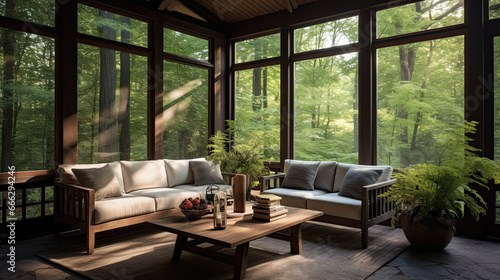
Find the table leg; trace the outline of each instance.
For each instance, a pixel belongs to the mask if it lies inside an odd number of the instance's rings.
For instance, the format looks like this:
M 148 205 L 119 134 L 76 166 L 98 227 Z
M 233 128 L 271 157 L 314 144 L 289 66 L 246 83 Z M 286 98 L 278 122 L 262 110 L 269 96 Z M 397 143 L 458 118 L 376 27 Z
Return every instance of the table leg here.
M 178 262 L 180 258 L 182 250 L 183 245 L 186 243 L 188 238 L 185 236 L 178 234 L 177 237 L 173 253 L 172 260 L 174 262 Z
M 302 241 L 301 224 L 297 224 L 299 225 L 292 226 L 290 229 L 290 240 L 291 252 L 295 254 L 301 254 L 302 250 Z
M 235 260 L 234 267 L 234 279 L 236 280 L 245 279 L 246 276 L 247 260 L 249 246 L 249 242 L 236 246 Z

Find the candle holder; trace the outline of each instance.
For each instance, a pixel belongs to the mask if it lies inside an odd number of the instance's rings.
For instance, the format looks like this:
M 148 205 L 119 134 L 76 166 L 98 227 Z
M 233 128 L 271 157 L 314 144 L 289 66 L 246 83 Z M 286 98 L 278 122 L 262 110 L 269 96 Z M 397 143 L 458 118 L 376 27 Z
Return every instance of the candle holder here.
M 226 211 L 227 205 L 227 197 L 225 193 L 219 190 L 216 194 L 215 193 L 214 200 L 213 221 L 214 229 L 218 230 L 225 229 L 226 227 L 226 223 L 227 215 Z

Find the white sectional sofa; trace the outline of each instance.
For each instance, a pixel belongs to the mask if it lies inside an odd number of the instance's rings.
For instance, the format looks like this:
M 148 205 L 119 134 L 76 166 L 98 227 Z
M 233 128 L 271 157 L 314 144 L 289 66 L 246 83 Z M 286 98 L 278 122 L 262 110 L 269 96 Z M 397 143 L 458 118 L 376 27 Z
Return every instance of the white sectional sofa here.
M 261 192 L 275 194 L 283 198 L 280 202 L 284 205 L 321 211 L 325 214 L 315 220 L 352 227 L 361 228 L 362 246 L 365 249 L 368 245 L 368 227 L 379 223 L 388 219 L 394 215 L 393 205 L 384 198 L 377 197 L 387 191 L 389 187 L 395 183 L 396 179 L 391 179 L 392 171 L 392 166 L 383 166 L 361 165 L 340 163 L 333 161 L 302 161 L 286 159 L 284 163 L 284 173 L 266 176 L 260 178 Z
M 185 198 L 194 197 L 205 198 L 207 186 L 215 184 L 223 191 L 231 193 L 230 179 L 235 174 L 221 174 L 219 166 L 213 167 L 203 158 L 187 160 L 171 160 L 167 159 L 144 161 L 121 161 L 99 164 L 63 164 L 58 167 L 58 174 L 60 178 L 55 182 L 54 193 L 54 227 L 57 235 L 60 223 L 64 223 L 84 230 L 87 234 L 87 250 L 89 254 L 93 254 L 95 243 L 95 233 L 116 228 L 144 222 L 148 220 L 168 216 Z

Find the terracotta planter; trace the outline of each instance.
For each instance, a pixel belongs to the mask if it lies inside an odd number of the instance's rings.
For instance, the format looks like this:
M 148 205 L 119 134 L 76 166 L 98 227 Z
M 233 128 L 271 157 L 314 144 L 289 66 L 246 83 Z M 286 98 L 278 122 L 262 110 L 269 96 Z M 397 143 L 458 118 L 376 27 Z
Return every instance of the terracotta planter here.
M 412 246 L 418 249 L 428 251 L 439 251 L 444 249 L 451 241 L 454 235 L 454 232 L 451 223 L 450 219 L 440 218 L 434 218 L 443 225 L 447 225 L 449 227 L 446 229 L 441 229 L 433 230 L 417 221 L 416 223 L 410 224 L 405 214 L 400 215 L 400 222 L 403 228 L 405 235 Z

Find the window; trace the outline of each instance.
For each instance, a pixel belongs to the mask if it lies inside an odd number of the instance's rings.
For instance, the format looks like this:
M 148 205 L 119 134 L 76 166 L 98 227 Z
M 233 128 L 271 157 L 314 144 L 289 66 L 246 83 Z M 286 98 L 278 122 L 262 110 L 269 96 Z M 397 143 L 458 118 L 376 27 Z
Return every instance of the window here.
M 298 29 L 296 29 L 294 33 L 295 41 L 295 53 L 332 47 L 354 43 L 358 41 L 358 16 L 353 17 L 337 20 L 315 25 L 310 26 Z
M 279 161 L 280 159 L 280 87 L 280 68 L 278 64 L 277 66 L 257 67 L 252 69 L 237 71 L 235 75 L 236 84 L 235 89 L 236 123 L 235 144 L 248 143 L 260 143 L 263 148 L 263 159 L 267 161 Z
M 500 160 L 500 37 L 494 37 L 494 62 L 493 60 L 494 66 L 494 159 Z
M 496 194 L 496 201 L 495 205 L 496 211 L 496 217 L 495 221 L 496 223 L 500 223 L 500 191 L 497 191 Z
M 148 47 L 148 27 L 147 23 L 124 16 L 112 13 L 107 11 L 94 8 L 86 5 L 78 4 L 78 32 L 115 41 L 144 47 Z
M 448 129 L 464 121 L 464 36 L 458 36 L 443 39 L 419 42 L 403 45 L 379 49 L 377 53 L 378 81 L 378 164 L 387 164 L 397 168 L 407 167 L 411 164 L 417 164 L 425 162 L 436 162 L 440 149 L 440 139 L 447 137 Z
M 489 18 L 491 19 L 495 19 L 500 17 L 500 0 L 489 0 Z
M 185 34 L 180 32 L 165 28 L 164 31 L 164 51 L 167 52 L 192 58 L 208 61 L 209 59 L 209 44 L 208 40 Z
M 78 48 L 78 162 L 80 163 L 112 162 L 118 160 L 147 160 L 147 58 L 123 52 L 119 52 L 109 49 L 80 44 Z
M 165 158 L 174 159 L 179 159 L 203 157 L 207 154 L 208 134 L 208 70 L 191 66 L 184 65 L 177 63 L 164 61 L 164 86 L 163 117 L 164 121 L 163 152 Z
M 269 58 L 276 57 L 280 56 L 280 33 L 255 38 L 247 40 L 241 41 L 235 43 L 236 55 L 236 63 L 240 63 L 252 61 Z
M 357 163 L 358 159 L 357 116 L 357 53 L 340 55 L 295 62 L 295 159 L 304 160 L 333 160 L 346 163 Z
M 51 26 L 55 25 L 55 0 L 25 0 L 21 1 L 17 0 L 0 0 L 0 15 L 20 20 L 41 24 Z
M 377 11 L 377 38 L 381 38 L 432 29 L 460 24 L 464 23 L 464 5 L 463 0 L 445 0 L 441 1 L 427 0 L 384 10 Z
M 15 166 L 17 171 L 44 170 L 54 169 L 54 121 L 55 109 L 54 105 L 55 71 L 55 43 L 54 39 L 38 35 L 0 28 L 0 40 L 11 44 L 0 43 L 0 60 L 3 64 L 0 68 L 0 96 L 1 104 L 0 125 L 2 133 L 0 142 L 2 163 L 1 172 L 6 172 L 9 165 Z

